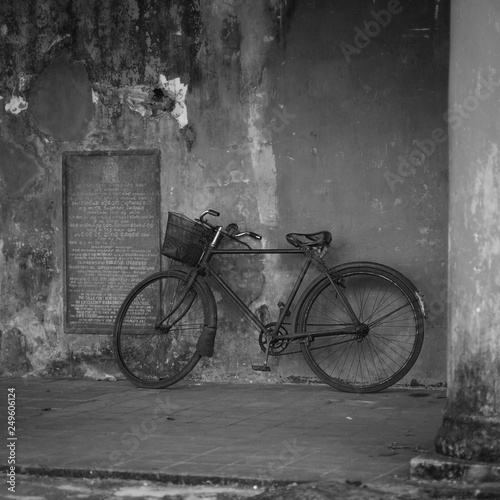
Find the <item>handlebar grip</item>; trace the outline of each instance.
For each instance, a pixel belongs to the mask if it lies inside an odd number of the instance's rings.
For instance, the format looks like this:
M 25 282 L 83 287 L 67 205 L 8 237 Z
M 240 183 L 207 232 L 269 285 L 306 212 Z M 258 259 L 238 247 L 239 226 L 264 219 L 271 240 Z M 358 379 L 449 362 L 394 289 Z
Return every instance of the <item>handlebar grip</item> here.
M 263 239 L 262 238 L 262 236 L 256 233 L 252 232 L 248 232 L 248 235 L 253 238 L 259 240 Z
M 215 217 L 219 217 L 220 216 L 220 212 L 216 211 L 212 209 L 208 209 L 210 210 L 207 210 L 208 214 Z

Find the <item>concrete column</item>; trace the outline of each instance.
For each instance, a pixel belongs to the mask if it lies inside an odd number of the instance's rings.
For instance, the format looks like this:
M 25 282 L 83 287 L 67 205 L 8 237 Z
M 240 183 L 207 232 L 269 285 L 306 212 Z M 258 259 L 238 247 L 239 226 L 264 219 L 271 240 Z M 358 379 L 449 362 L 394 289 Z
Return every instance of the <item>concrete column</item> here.
M 449 103 L 450 187 L 449 278 L 450 303 L 448 325 L 448 403 L 444 412 L 443 424 L 436 437 L 436 449 L 438 453 L 457 458 L 491 463 L 500 461 L 500 3 L 496 0 L 451 0 L 451 38 Z

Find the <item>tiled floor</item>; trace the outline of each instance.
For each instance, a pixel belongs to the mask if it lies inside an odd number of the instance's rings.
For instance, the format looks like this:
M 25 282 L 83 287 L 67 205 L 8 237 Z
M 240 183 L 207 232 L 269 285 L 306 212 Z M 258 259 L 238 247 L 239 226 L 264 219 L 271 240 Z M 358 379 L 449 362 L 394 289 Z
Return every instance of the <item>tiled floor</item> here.
M 17 466 L 23 468 L 45 468 L 89 470 L 128 471 L 135 473 L 223 478 L 245 478 L 255 480 L 360 480 L 364 482 L 389 482 L 408 478 L 410 459 L 432 449 L 445 401 L 445 392 L 436 390 L 392 389 L 376 394 L 360 395 L 337 392 L 325 385 L 292 385 L 180 384 L 168 390 L 139 390 L 126 381 L 113 382 L 59 379 L 19 379 L 0 379 L 1 420 L 6 423 L 7 387 L 16 388 Z M 6 464 L 5 450 L 0 462 Z

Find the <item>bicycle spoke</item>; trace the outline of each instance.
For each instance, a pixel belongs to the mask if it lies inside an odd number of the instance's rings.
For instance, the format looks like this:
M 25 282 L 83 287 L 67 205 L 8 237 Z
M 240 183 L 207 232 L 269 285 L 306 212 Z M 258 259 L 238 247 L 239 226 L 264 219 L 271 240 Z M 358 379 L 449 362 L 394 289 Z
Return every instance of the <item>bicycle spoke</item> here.
M 406 308 L 412 309 L 411 303 L 406 303 L 387 313 L 373 321 L 370 321 L 376 313 L 380 313 L 380 310 L 376 311 L 374 310 L 372 315 L 365 321 L 369 326 L 373 326 L 391 316 Z M 383 311 L 389 307 L 396 302 L 396 298 L 395 300 L 385 306 L 382 310 Z
M 350 304 L 354 312 L 365 327 L 352 335 L 343 335 L 315 337 L 310 338 L 310 343 L 300 344 L 306 360 L 318 376 L 331 385 L 345 391 L 372 392 L 390 386 L 404 375 L 415 360 L 422 344 L 422 320 L 417 320 L 417 312 L 404 285 L 398 284 L 398 278 L 394 276 L 386 277 L 377 270 L 372 270 L 367 266 L 366 271 L 357 267 L 341 276 L 344 287 L 341 291 Z M 301 327 L 305 332 L 321 330 L 335 332 L 343 325 L 349 324 L 350 317 L 345 307 L 331 284 L 325 280 L 313 292 L 309 300 L 299 313 Z
M 378 312 L 383 311 L 388 307 L 390 307 L 394 302 L 398 300 L 397 296 L 392 302 L 388 302 L 394 294 L 396 294 L 395 290 L 391 292 L 386 292 L 380 298 L 380 290 L 376 300 L 373 305 L 371 314 L 364 319 L 364 323 L 369 323 L 374 315 Z M 387 293 L 389 293 L 388 297 Z

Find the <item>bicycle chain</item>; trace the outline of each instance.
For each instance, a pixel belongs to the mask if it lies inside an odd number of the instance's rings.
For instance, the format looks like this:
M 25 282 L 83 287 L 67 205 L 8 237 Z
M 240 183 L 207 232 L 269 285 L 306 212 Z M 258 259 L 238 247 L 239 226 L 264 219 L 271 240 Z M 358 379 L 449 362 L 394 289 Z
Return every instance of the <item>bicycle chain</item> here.
M 316 347 L 313 347 L 309 349 L 311 350 L 317 350 L 332 346 L 339 345 L 350 342 L 352 342 L 352 339 L 348 340 L 346 340 Z M 303 351 L 294 351 L 290 352 L 285 352 L 277 354 L 274 354 L 273 357 L 283 356 L 301 353 Z

